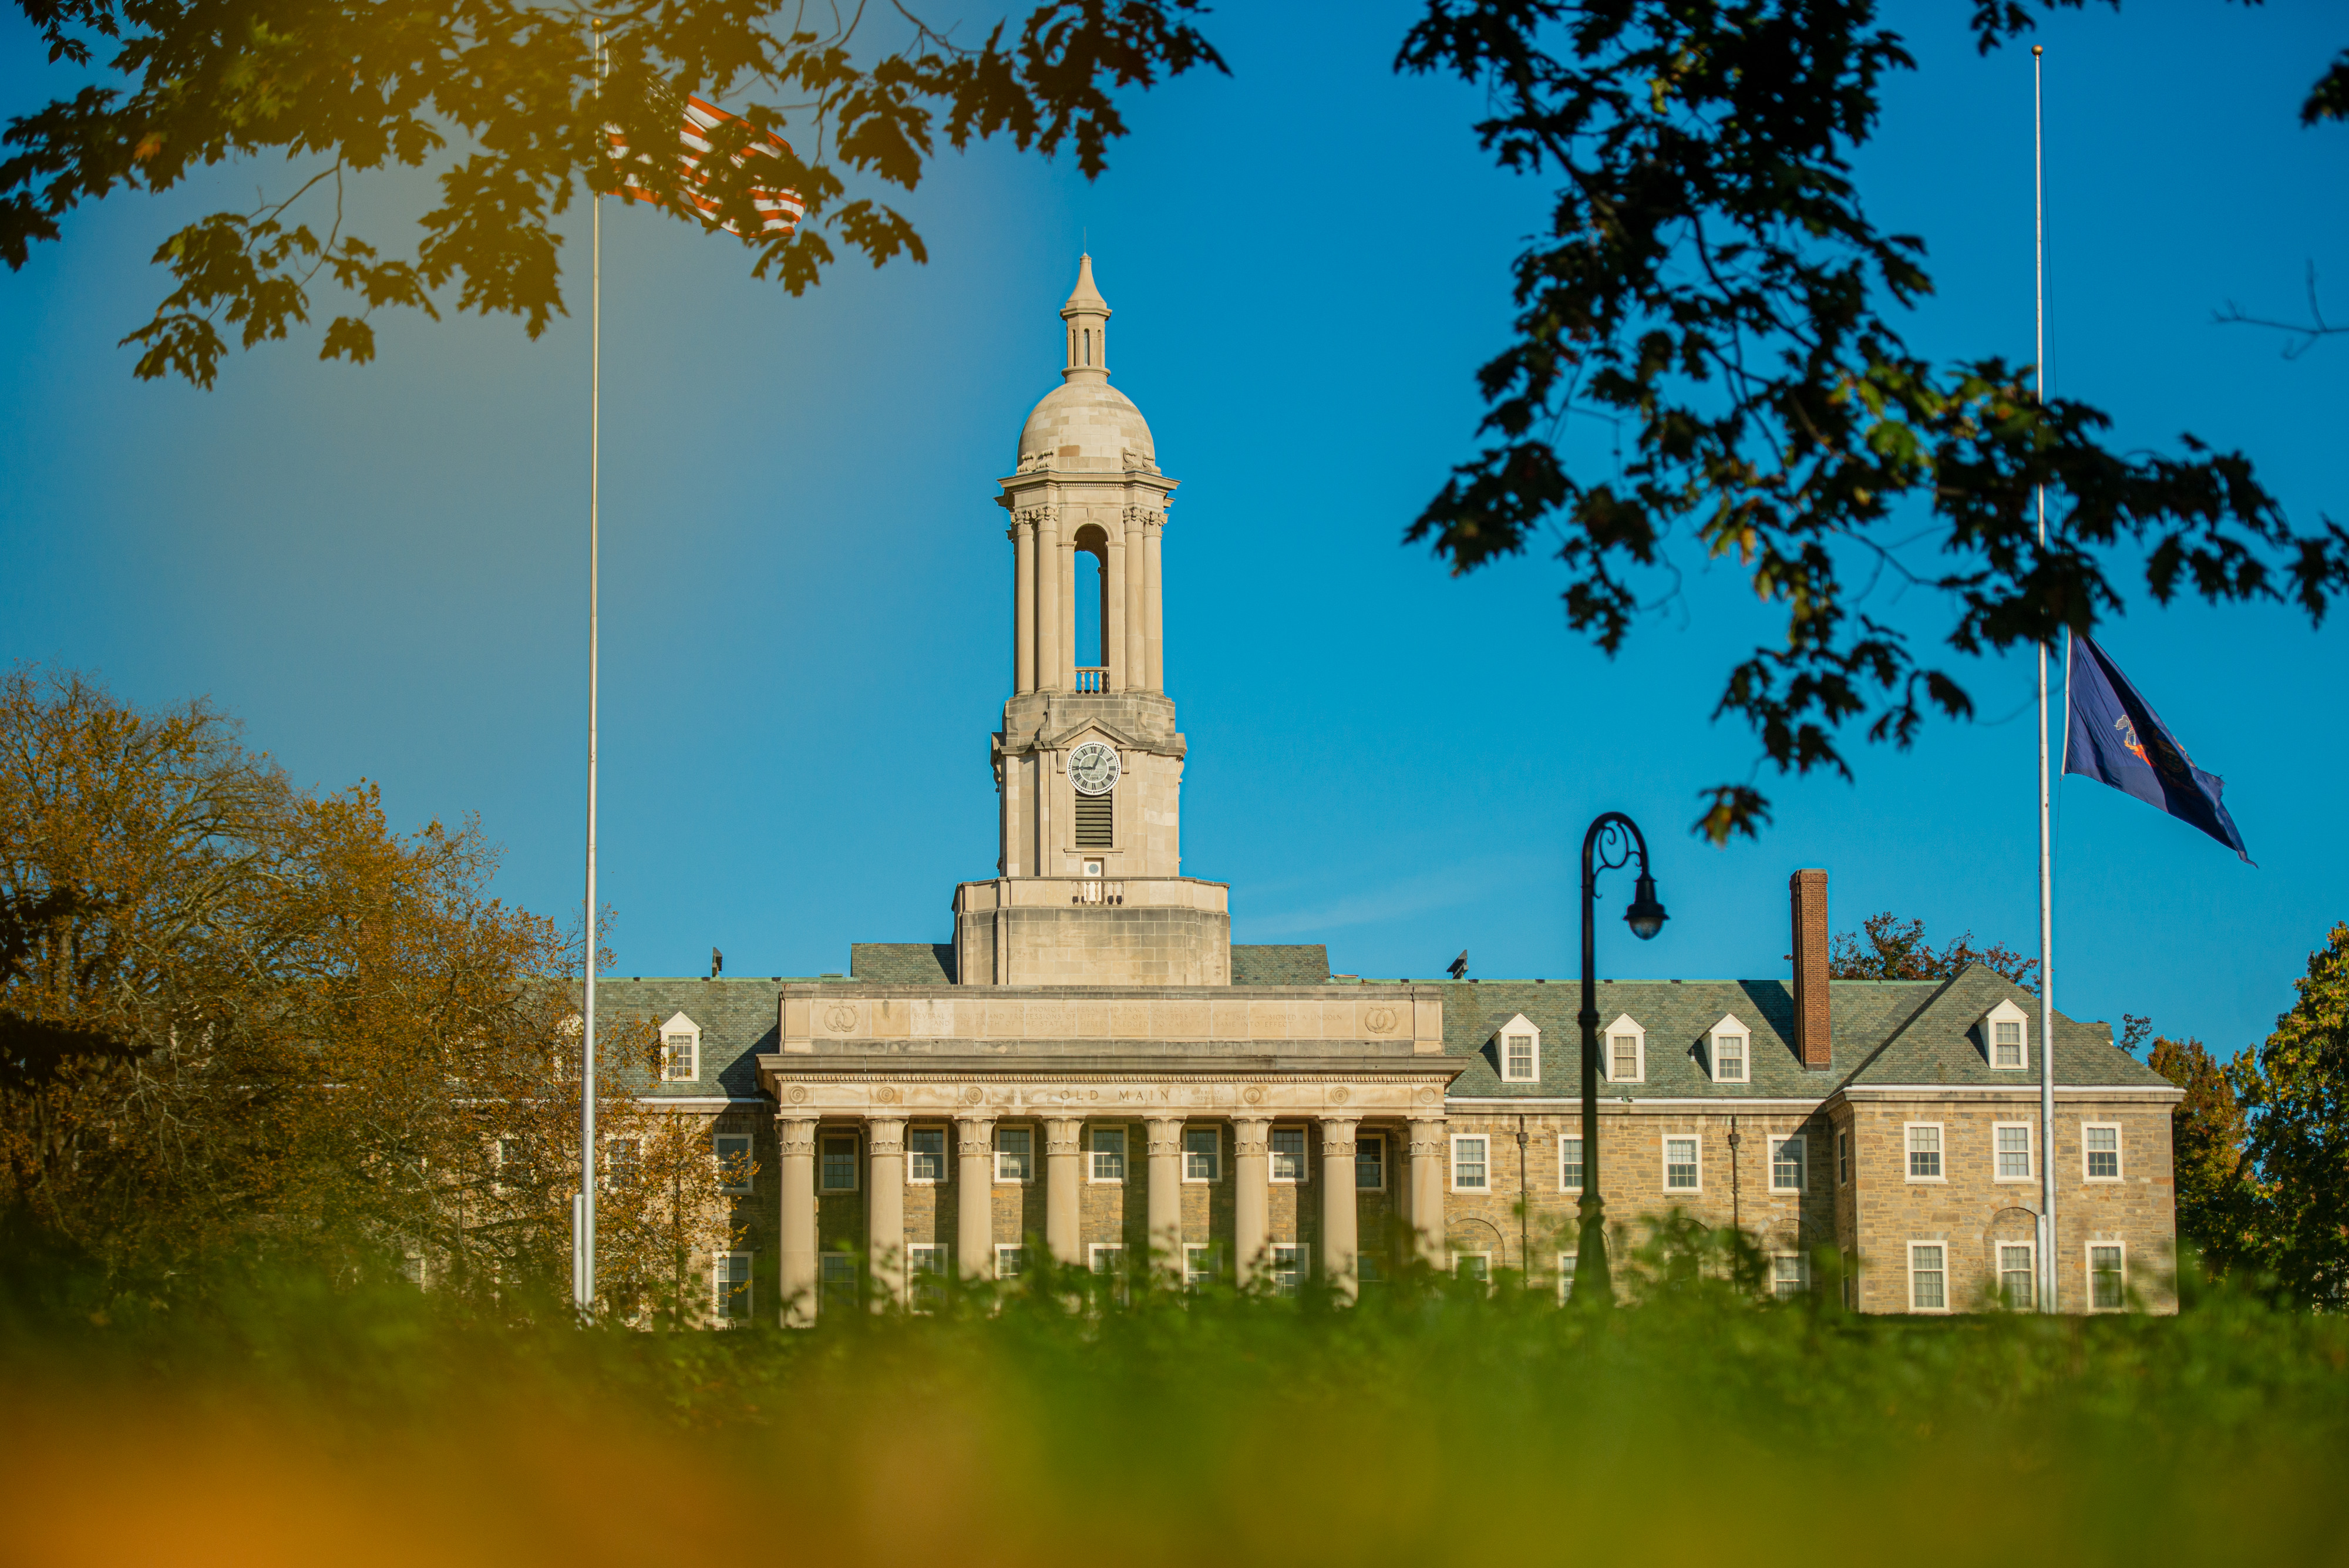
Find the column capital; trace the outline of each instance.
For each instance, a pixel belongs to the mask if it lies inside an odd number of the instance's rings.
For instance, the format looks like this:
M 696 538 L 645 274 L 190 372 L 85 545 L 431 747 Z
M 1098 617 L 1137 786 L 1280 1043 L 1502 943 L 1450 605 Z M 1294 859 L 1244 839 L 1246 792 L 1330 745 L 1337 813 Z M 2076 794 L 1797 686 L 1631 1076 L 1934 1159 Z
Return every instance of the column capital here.
M 1268 1153 L 1268 1131 L 1272 1117 L 1260 1116 L 1231 1117 L 1235 1144 L 1235 1158 L 1263 1158 Z
M 1324 1116 L 1318 1118 L 1320 1133 L 1321 1151 L 1325 1158 L 1350 1157 L 1356 1152 L 1355 1135 L 1361 1119 L 1357 1116 Z
M 957 1154 L 964 1156 L 985 1156 L 992 1153 L 992 1137 L 997 1118 L 992 1115 L 966 1115 L 957 1113 L 955 1118 L 957 1135 Z
M 1043 1120 L 1047 1155 L 1073 1156 L 1080 1152 L 1080 1137 L 1083 1117 L 1050 1117 Z
M 1408 1153 L 1415 1158 L 1435 1158 L 1443 1153 L 1446 1122 L 1443 1116 L 1415 1116 L 1409 1119 Z
M 903 1139 L 906 1123 L 904 1117 L 871 1117 L 866 1120 L 868 1153 L 876 1157 L 900 1156 L 904 1153 Z
M 1185 1119 L 1177 1116 L 1146 1118 L 1148 1154 L 1154 1158 L 1179 1155 Z
M 814 1117 L 779 1115 L 776 1119 L 779 1157 L 806 1156 L 811 1157 L 815 1153 L 815 1136 L 820 1122 Z

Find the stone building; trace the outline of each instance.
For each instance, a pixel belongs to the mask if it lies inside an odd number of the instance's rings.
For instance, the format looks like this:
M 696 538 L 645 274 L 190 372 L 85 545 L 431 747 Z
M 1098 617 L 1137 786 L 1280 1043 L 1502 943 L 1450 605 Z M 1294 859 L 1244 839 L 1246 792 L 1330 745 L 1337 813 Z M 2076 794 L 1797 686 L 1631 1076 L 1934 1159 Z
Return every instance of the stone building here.
M 852 945 L 849 971 L 804 979 L 611 979 L 599 985 L 599 1025 L 657 1021 L 666 1064 L 649 1096 L 709 1120 L 716 1154 L 750 1145 L 758 1168 L 735 1200 L 744 1240 L 709 1259 L 714 1315 L 808 1323 L 824 1311 L 922 1300 L 955 1278 L 1015 1278 L 1034 1248 L 1098 1271 L 1360 1292 L 1410 1260 L 1567 1293 L 1580 1182 L 1578 985 L 1555 981 L 1370 981 L 1332 975 L 1321 945 L 1233 945 L 1227 885 L 1183 875 L 1180 801 L 1185 744 L 1165 682 L 1162 561 L 1172 492 L 1142 413 L 1108 381 L 1105 304 L 1085 259 L 1065 306 L 1063 380 L 1030 413 L 999 495 L 1016 580 L 1012 691 L 989 743 L 1000 812 L 998 874 L 954 887 L 947 941 Z M 2059 1308 L 2172 1307 L 2168 1272 L 2174 1236 L 2169 1084 L 2114 1045 L 2107 1026 L 2057 1018 L 2054 1147 L 2039 1147 L 2037 1010 L 2030 995 L 1979 966 L 1941 982 L 1828 980 L 1826 872 L 1791 878 L 1791 978 L 1603 982 L 1600 1180 L 1614 1220 L 1682 1211 L 1705 1227 L 1739 1226 L 1767 1251 L 1780 1293 L 1806 1291 L 1821 1248 L 1855 1262 L 1846 1290 L 1868 1312 L 1954 1312 L 2032 1295 L 2042 1159 L 2056 1162 Z M 1099 663 L 1077 663 L 1078 583 L 1098 584 Z

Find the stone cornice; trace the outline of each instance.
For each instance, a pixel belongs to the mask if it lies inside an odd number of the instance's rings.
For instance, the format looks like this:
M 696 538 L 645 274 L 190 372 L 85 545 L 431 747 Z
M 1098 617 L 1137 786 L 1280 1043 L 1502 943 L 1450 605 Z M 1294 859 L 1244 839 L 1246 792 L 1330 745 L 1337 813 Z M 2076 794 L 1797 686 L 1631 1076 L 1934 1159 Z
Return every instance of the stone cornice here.
M 2040 1096 L 2039 1085 L 2034 1083 L 1978 1084 L 1860 1085 L 1842 1086 L 1821 1103 L 1827 1107 L 1841 1100 L 1855 1103 L 1964 1098 L 2036 1103 Z M 2136 1099 L 2174 1104 L 2184 1099 L 2184 1090 L 2170 1085 L 2056 1085 L 2053 1093 L 2058 1101 Z
M 1123 1120 L 1195 1116 L 1241 1118 L 1324 1116 L 1378 1119 L 1444 1115 L 1444 1088 L 1466 1064 L 1454 1059 L 1399 1059 L 1388 1064 L 1322 1064 L 1306 1071 L 1218 1064 L 1213 1070 L 1112 1059 L 1089 1071 L 998 1060 L 909 1070 L 895 1061 L 869 1067 L 796 1054 L 770 1054 L 758 1057 L 761 1081 L 785 1116 L 824 1116 L 936 1120 L 960 1117 L 1116 1117 Z

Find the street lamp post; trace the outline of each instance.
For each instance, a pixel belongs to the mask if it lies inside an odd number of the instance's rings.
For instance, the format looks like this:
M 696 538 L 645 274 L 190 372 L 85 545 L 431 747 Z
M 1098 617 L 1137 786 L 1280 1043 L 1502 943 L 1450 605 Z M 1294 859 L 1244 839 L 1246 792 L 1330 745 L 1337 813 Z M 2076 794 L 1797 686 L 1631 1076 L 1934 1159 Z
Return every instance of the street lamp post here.
M 1581 1058 L 1582 1192 L 1574 1293 L 1576 1300 L 1601 1308 L 1613 1304 L 1611 1277 L 1606 1251 L 1604 1204 L 1599 1189 L 1598 1096 L 1599 1019 L 1595 998 L 1595 907 L 1599 872 L 1628 866 L 1636 853 L 1639 867 L 1634 898 L 1623 917 L 1634 935 L 1643 940 L 1654 938 L 1668 918 L 1657 897 L 1643 835 L 1632 820 L 1621 813 L 1609 812 L 1595 819 L 1585 835 L 1581 857 Z

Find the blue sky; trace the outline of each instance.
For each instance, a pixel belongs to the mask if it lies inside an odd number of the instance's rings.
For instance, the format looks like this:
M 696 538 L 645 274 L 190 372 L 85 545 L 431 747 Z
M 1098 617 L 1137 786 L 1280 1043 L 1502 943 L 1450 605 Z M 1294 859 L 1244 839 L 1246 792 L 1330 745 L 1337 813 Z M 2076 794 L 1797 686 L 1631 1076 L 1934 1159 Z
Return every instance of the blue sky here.
M 1568 975 L 1574 966 L 1574 850 L 1595 812 L 1627 809 L 1646 826 L 1672 922 L 1652 945 L 1602 936 L 1609 973 L 1712 977 L 1784 973 L 1788 871 L 1826 866 L 1837 929 L 1886 908 L 2027 950 L 2036 944 L 2030 666 L 2019 658 L 1973 670 L 1982 724 L 1933 727 L 1913 752 L 1860 753 L 1857 782 L 1764 778 L 1778 816 L 1759 842 L 1714 850 L 1688 836 L 1700 786 L 1748 773 L 1749 736 L 1708 717 L 1727 666 L 1769 628 L 1735 574 L 1682 555 L 1683 587 L 1610 661 L 1565 628 L 1556 563 L 1530 558 L 1454 580 L 1400 535 L 1475 440 L 1474 369 L 1505 339 L 1507 260 L 1543 212 L 1543 188 L 1490 170 L 1468 135 L 1474 92 L 1390 71 L 1407 5 L 1226 6 L 1207 23 L 1234 68 L 1131 100 L 1133 131 L 1101 181 L 997 147 L 947 160 L 908 203 L 932 249 L 927 266 L 847 267 L 802 300 L 750 279 L 740 250 L 640 210 L 606 210 L 603 877 L 621 973 L 698 973 L 716 943 L 736 974 L 843 971 L 850 941 L 942 940 L 952 884 L 994 867 L 988 742 L 1009 683 L 1009 556 L 993 496 L 1029 407 L 1057 382 L 1060 305 L 1083 244 L 1116 315 L 1112 377 L 1144 410 L 1178 491 L 1166 545 L 1167 680 L 1187 737 L 1185 872 L 1230 882 L 1237 940 L 1326 940 L 1341 971 L 1431 976 L 1464 947 L 1478 976 Z M 478 815 L 506 853 L 500 892 L 547 911 L 578 898 L 583 781 L 586 329 L 579 313 L 532 344 L 512 322 L 389 323 L 374 367 L 322 366 L 294 343 L 233 358 L 214 392 L 134 381 L 118 340 L 168 286 L 144 258 L 183 215 L 240 202 L 279 169 L 244 167 L 196 190 L 85 212 L 0 294 L 0 654 L 82 668 L 140 703 L 209 694 L 305 783 L 380 782 L 396 821 Z M 2224 302 L 2289 315 L 2313 260 L 2349 316 L 2349 130 L 2301 130 L 2296 104 L 2343 35 L 2318 0 L 2131 2 L 2046 26 L 2054 385 L 2111 410 L 2124 442 L 2167 447 L 2182 430 L 2251 452 L 2299 524 L 2348 516 L 2349 339 L 2285 361 L 2273 337 L 2210 321 Z M 2078 1017 L 2137 1013 L 2229 1049 L 2263 1035 L 2329 925 L 2349 915 L 2340 671 L 2349 631 L 2279 609 L 2156 608 L 2140 591 L 2106 643 L 2227 794 L 2260 869 L 2132 800 L 2077 779 L 2059 786 L 2057 1004 Z M 2031 356 L 2030 66 L 2023 49 L 1977 59 L 1952 4 L 1891 6 L 1921 66 L 1895 82 L 1861 177 L 1879 221 L 1926 236 L 1940 292 L 1915 318 L 1913 342 L 1934 355 Z M 20 113 L 57 87 L 13 10 L 0 55 L 0 109 Z M 1933 607 L 1886 591 L 1875 607 L 1922 630 Z M 1603 427 L 1573 446 L 1590 468 L 1612 462 Z M 566 256 L 584 312 L 585 223 Z

